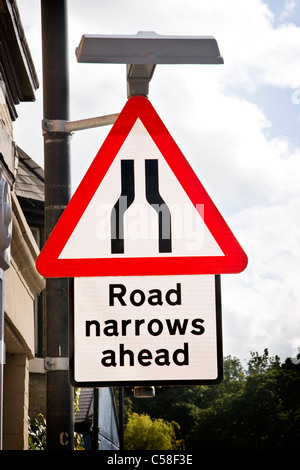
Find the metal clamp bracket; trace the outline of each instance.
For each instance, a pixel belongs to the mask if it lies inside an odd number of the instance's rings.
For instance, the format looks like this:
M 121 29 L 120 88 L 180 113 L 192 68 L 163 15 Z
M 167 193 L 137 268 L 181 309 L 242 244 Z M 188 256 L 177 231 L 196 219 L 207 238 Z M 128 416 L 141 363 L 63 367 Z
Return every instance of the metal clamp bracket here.
M 45 119 L 42 120 L 42 128 L 44 132 L 66 132 L 66 129 L 65 129 L 67 121 L 63 120 L 50 120 L 45 118 Z
M 65 370 L 69 370 L 69 358 L 67 357 L 55 357 L 57 358 L 50 357 L 46 357 L 44 360 L 44 366 L 45 370 L 50 371 Z

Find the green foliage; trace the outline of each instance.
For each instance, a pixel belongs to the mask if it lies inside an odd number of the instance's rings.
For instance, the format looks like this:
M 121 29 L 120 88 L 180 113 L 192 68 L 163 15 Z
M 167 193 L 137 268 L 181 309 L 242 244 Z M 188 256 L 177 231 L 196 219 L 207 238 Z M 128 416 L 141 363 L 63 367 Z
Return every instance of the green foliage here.
M 46 450 L 46 420 L 43 415 L 39 413 L 36 418 L 33 419 L 29 418 L 28 433 L 28 450 Z M 83 435 L 76 433 L 74 435 L 74 450 L 84 450 Z
M 173 421 L 172 422 L 168 422 L 162 419 L 151 419 L 149 415 L 143 414 L 131 413 L 128 417 L 124 435 L 124 448 L 127 450 L 175 450 L 181 449 L 182 443 L 176 439 L 176 431 L 179 427 L 177 423 Z
M 79 388 L 74 388 L 74 415 L 76 415 L 76 412 L 79 411 L 79 401 L 80 393 L 81 389 Z
M 156 397 L 148 400 L 142 400 L 127 396 L 126 402 L 133 413 L 146 413 L 152 418 L 161 418 L 169 422 L 176 421 L 181 426 L 177 433 L 179 439 L 184 440 L 186 450 L 211 449 L 268 449 L 291 450 L 300 448 L 300 361 L 288 359 L 282 364 L 277 356 L 271 358 L 266 348 L 262 355 L 252 352 L 245 371 L 237 358 L 229 356 L 224 359 L 224 379 L 219 385 L 207 386 L 156 388 Z
M 268 349 L 265 349 L 263 355 L 261 356 L 256 352 L 250 352 L 251 358 L 248 362 L 248 375 L 259 374 L 263 374 L 268 372 L 268 370 L 273 369 L 280 367 L 280 360 L 278 356 L 276 356 L 273 358 L 269 357 Z
M 246 370 L 242 367 L 239 359 L 229 356 L 224 359 L 224 379 L 219 385 L 184 387 L 156 387 L 156 397 L 149 399 L 137 399 L 132 396 L 132 391 L 125 390 L 125 430 L 124 434 L 125 450 L 204 450 L 208 449 L 221 450 L 253 450 L 257 449 L 288 450 L 298 450 L 300 446 L 300 354 L 294 359 L 289 358 L 282 364 L 277 356 L 271 358 L 266 348 L 262 355 L 251 352 Z M 29 450 L 45 450 L 46 423 L 43 416 L 39 415 L 37 419 L 29 420 Z M 75 449 L 83 449 L 79 435 L 75 443 Z M 75 413 L 78 408 L 78 391 L 75 396 Z
M 34 420 L 29 418 L 28 441 L 28 450 L 46 450 L 46 422 L 44 417 L 40 412 Z
M 29 416 L 28 421 L 28 450 L 46 450 L 46 420 L 42 413 L 38 413 L 37 418 L 31 419 Z M 83 436 L 78 433 L 74 433 L 74 450 L 84 450 Z M 79 409 L 79 404 L 80 388 L 74 388 L 74 416 Z

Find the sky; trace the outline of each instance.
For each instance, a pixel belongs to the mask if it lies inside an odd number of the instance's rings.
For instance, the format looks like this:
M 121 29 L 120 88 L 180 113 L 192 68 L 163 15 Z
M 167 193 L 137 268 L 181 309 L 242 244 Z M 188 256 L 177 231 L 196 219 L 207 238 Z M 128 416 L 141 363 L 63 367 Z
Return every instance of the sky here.
M 68 0 L 69 32 L 70 102 L 70 121 L 120 112 L 126 102 L 126 65 L 78 64 L 74 52 L 83 34 L 135 34 L 139 31 L 152 31 L 164 35 L 210 35 L 217 39 L 224 65 L 158 65 L 150 84 L 149 99 L 248 256 L 249 264 L 243 273 L 222 275 L 222 308 L 223 354 L 238 357 L 242 363 L 249 360 L 251 351 L 262 354 L 267 347 L 271 356 L 278 355 L 283 362 L 287 356 L 295 359 L 300 343 L 300 221 L 300 204 L 299 178 L 300 170 L 300 0 L 209 0 L 153 0 L 149 2 L 138 0 L 86 0 Z M 40 81 L 35 103 L 22 103 L 17 106 L 18 118 L 14 125 L 14 140 L 34 160 L 43 167 L 42 109 L 42 63 L 40 5 L 39 0 L 17 0 L 26 36 Z M 104 127 L 76 132 L 73 136 L 71 157 L 72 187 L 74 191 L 96 155 L 110 129 Z

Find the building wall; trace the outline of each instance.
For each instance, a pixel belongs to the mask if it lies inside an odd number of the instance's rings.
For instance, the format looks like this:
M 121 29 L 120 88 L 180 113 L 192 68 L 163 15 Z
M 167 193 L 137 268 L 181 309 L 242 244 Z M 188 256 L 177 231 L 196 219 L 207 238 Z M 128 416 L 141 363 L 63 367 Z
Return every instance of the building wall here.
M 29 361 L 35 357 L 35 304 L 37 296 L 44 287 L 44 280 L 35 270 L 35 260 L 38 252 L 38 248 L 16 198 L 12 192 L 13 222 L 10 263 L 10 267 L 5 271 L 4 282 L 4 301 L 5 323 L 4 337 L 6 352 L 6 359 L 4 367 L 4 385 L 3 440 L 3 450 L 24 450 L 28 448 L 29 385 Z
M 99 407 L 99 428 L 100 450 L 119 450 L 120 446 L 119 437 L 119 428 L 117 416 L 117 411 L 115 408 L 113 393 L 111 388 L 100 388 Z
M 28 391 L 29 375 L 28 356 L 25 354 L 8 354 L 6 360 L 4 378 L 4 407 L 3 426 L 4 430 L 3 437 L 3 450 L 24 450 L 28 448 Z
M 46 418 L 46 375 L 43 369 L 43 359 L 35 359 L 34 361 L 30 361 L 29 364 L 30 379 L 29 380 L 29 415 L 31 419 L 37 418 L 40 413 Z M 40 363 L 40 367 L 38 371 L 37 368 L 33 367 L 33 363 L 37 364 L 38 360 Z
M 5 356 L 0 365 L 0 392 L 3 388 L 3 404 L 0 411 L 3 424 L 3 433 L 1 425 L 0 448 L 18 450 L 27 449 L 28 441 L 29 362 L 35 356 L 35 315 L 36 298 L 44 287 L 44 279 L 40 277 L 35 268 L 35 260 L 39 250 L 33 237 L 15 192 L 18 176 L 18 158 L 17 147 L 13 139 L 13 123 L 18 117 L 16 106 L 22 102 L 35 101 L 35 93 L 39 83 L 24 32 L 16 0 L 0 0 L 0 288 L 1 346 L 3 345 L 2 336 L 4 330 L 4 344 Z
M 7 132 L 10 137 L 11 138 L 13 134 L 13 127 L 11 118 L 8 107 L 6 103 L 5 94 L 5 88 L 4 83 L 1 79 L 0 82 L 0 112 L 2 123 L 3 121 L 2 127 L 4 127 L 7 131 Z
M 31 293 L 21 277 L 17 267 L 12 258 L 12 264 L 5 274 L 4 303 L 6 326 L 7 330 L 10 327 L 15 333 L 14 343 L 10 341 L 10 349 L 12 354 L 17 354 L 21 351 L 27 354 L 31 360 L 34 356 L 34 299 Z
M 37 272 L 35 268 L 35 260 L 39 251 L 38 247 L 26 220 L 15 193 L 15 183 L 18 176 L 18 161 L 15 144 L 13 140 L 13 123 L 10 110 L 6 102 L 6 96 L 4 84 L 0 77 L 0 181 L 5 180 L 8 184 L 12 214 L 10 247 L 4 252 L 0 251 L 0 281 L 4 296 L 4 302 L 0 299 L 0 306 L 4 321 L 4 345 L 5 353 L 3 369 L 3 425 L 2 446 L 3 450 L 23 450 L 28 448 L 29 381 L 29 361 L 35 357 L 35 306 L 37 296 L 44 287 L 44 280 Z M 4 222 L 0 211 L 0 230 L 2 230 Z

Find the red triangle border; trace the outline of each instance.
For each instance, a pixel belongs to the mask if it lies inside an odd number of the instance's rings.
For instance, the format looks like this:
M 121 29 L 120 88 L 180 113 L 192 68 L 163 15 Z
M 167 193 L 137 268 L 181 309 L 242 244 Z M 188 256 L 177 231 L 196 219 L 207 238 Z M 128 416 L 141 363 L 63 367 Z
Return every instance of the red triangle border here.
M 39 273 L 46 277 L 74 277 L 105 276 L 184 275 L 237 273 L 243 271 L 248 263 L 248 258 L 186 159 L 180 150 L 148 99 L 141 96 L 135 96 L 128 100 L 123 109 L 74 194 L 42 249 L 36 261 L 36 266 Z M 140 119 L 193 204 L 204 204 L 205 223 L 223 252 L 225 256 L 175 257 L 144 258 L 59 259 L 59 256 L 88 205 L 109 169 L 134 124 L 139 117 Z

